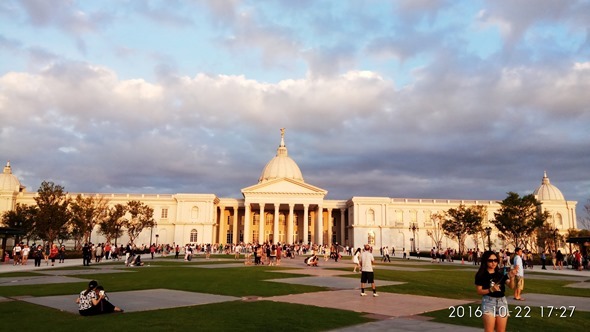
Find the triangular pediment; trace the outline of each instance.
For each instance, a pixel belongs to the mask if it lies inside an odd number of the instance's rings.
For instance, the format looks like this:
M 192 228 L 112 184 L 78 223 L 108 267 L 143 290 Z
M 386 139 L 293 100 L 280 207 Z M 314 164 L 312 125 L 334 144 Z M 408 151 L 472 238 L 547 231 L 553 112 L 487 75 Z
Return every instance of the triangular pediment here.
M 303 182 L 287 178 L 281 178 L 261 183 L 242 189 L 242 192 L 245 196 L 249 194 L 279 194 L 302 195 L 313 195 L 326 196 L 327 191 L 318 187 L 313 186 Z

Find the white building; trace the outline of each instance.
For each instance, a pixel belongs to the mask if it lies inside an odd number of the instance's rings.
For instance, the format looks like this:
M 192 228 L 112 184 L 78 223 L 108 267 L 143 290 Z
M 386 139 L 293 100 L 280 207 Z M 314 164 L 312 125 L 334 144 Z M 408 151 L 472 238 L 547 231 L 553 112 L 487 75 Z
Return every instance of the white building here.
M 184 193 L 163 195 L 153 194 L 81 194 L 87 196 L 105 197 L 111 205 L 124 204 L 132 200 L 139 200 L 153 208 L 156 225 L 153 229 L 144 230 L 135 244 L 161 243 L 176 244 L 194 243 L 279 242 L 310 242 L 320 244 L 336 243 L 358 247 L 365 243 L 370 243 L 378 247 L 388 246 L 399 251 L 405 248 L 427 250 L 438 245 L 428 233 L 437 233 L 439 225 L 430 218 L 433 214 L 463 205 L 484 205 L 488 211 L 483 226 L 494 226 L 488 223 L 500 206 L 495 200 L 462 200 L 368 197 L 353 197 L 347 200 L 326 200 L 327 190 L 306 183 L 296 162 L 289 157 L 282 129 L 280 143 L 276 155 L 265 166 L 256 184 L 242 189 L 243 199 L 220 198 L 213 194 L 196 194 Z M 550 213 L 550 223 L 564 234 L 569 228 L 576 228 L 576 201 L 566 201 L 560 190 L 551 184 L 545 173 L 540 186 L 534 191 L 544 210 Z M 13 173 L 9 162 L 0 176 L 0 214 L 13 209 L 17 203 L 33 205 L 36 192 L 27 192 Z M 494 249 L 504 247 L 493 230 L 491 237 Z M 441 247 L 458 247 L 455 241 L 443 237 Z M 484 247 L 482 240 L 476 245 L 470 236 L 466 241 L 467 248 Z M 95 230 L 92 236 L 92 242 L 104 242 L 104 237 Z M 128 240 L 125 235 L 118 243 L 124 243 Z M 78 193 L 69 193 L 74 198 Z

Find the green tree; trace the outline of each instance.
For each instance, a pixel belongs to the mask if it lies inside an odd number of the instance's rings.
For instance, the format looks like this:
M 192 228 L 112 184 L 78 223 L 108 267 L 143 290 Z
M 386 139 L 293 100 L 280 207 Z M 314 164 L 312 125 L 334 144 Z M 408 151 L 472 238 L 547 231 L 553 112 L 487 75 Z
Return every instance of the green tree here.
M 433 231 L 427 229 L 427 234 L 432 240 L 437 248 L 441 249 L 444 233 L 442 229 L 442 225 L 446 219 L 446 212 L 442 211 L 441 212 L 432 214 L 431 219 L 434 225 Z
M 127 229 L 128 236 L 131 243 L 134 243 L 135 240 L 143 230 L 145 228 L 153 227 L 155 223 L 153 216 L 153 209 L 150 207 L 139 201 L 129 201 L 127 205 L 128 211 L 131 215 L 131 219 L 125 221 L 124 224 Z
M 94 228 L 98 223 L 106 217 L 109 201 L 100 196 L 89 196 L 85 197 L 80 194 L 75 197 L 77 198 L 70 204 L 70 210 L 72 214 L 71 233 L 78 247 L 83 241 L 87 243 L 91 242 L 91 235 Z
M 452 208 L 447 211 L 447 217 L 442 226 L 444 233 L 449 237 L 457 241 L 459 245 L 459 252 L 462 256 L 465 250 L 465 240 L 468 235 L 472 235 L 479 231 L 480 231 L 483 218 L 485 214 L 485 207 L 480 205 L 467 207 L 462 204 L 457 208 Z
M 17 203 L 14 210 L 11 210 L 4 213 L 2 217 L 2 223 L 6 226 L 11 228 L 18 229 L 22 231 L 22 237 L 27 239 L 27 244 L 30 239 L 34 237 L 35 225 L 35 217 L 39 209 L 35 206 L 31 206 L 23 204 Z M 17 236 L 15 239 L 16 243 L 20 241 L 20 238 Z
M 520 197 L 517 193 L 511 192 L 507 192 L 507 198 L 498 203 L 502 206 L 498 211 L 494 213 L 496 219 L 491 221 L 502 234 L 508 239 L 512 241 L 515 247 L 523 246 L 525 238 L 531 235 L 534 231 L 542 226 L 548 218 L 548 212 L 541 212 L 540 203 L 532 194 Z
M 563 242 L 563 236 L 556 232 L 554 228 L 547 221 L 543 225 L 536 230 L 536 244 L 538 252 L 555 250 L 555 248 L 559 247 L 561 242 Z
M 35 232 L 38 237 L 43 240 L 52 243 L 57 239 L 64 239 L 69 238 L 67 226 L 71 219 L 71 215 L 69 209 L 70 199 L 62 186 L 56 185 L 52 182 L 43 181 L 34 199 L 37 203 L 38 211 L 35 218 Z
M 121 204 L 117 204 L 107 209 L 106 218 L 99 222 L 100 231 L 98 231 L 106 237 L 106 242 L 110 243 L 112 239 L 115 239 L 115 247 L 117 244 L 117 239 L 123 235 L 123 229 L 125 219 L 123 218 L 127 211 L 127 207 Z

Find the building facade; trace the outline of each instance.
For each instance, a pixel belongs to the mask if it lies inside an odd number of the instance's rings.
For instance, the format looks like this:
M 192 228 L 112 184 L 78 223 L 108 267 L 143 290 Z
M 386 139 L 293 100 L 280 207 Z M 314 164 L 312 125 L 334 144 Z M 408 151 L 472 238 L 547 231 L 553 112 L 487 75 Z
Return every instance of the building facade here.
M 265 166 L 256 184 L 240 190 L 244 198 L 220 198 L 213 194 L 107 194 L 85 193 L 80 195 L 102 197 L 111 205 L 124 204 L 132 200 L 139 200 L 154 209 L 155 227 L 145 230 L 136 240 L 137 245 L 153 243 L 182 245 L 188 243 L 207 244 L 249 243 L 264 242 L 329 244 L 336 243 L 357 247 L 367 243 L 377 247 L 387 247 L 406 251 L 428 250 L 433 247 L 457 248 L 457 242 L 443 236 L 439 223 L 433 215 L 460 206 L 483 205 L 488 213 L 484 219 L 484 227 L 492 226 L 491 240 L 494 248 L 504 248 L 504 244 L 498 238 L 494 227 L 489 222 L 500 207 L 496 200 L 459 200 L 370 197 L 352 197 L 346 200 L 325 200 L 328 191 L 306 183 L 296 162 L 288 156 L 283 128 L 280 143 L 275 156 Z M 571 228 L 576 228 L 576 201 L 566 201 L 560 190 L 551 184 L 545 172 L 539 187 L 533 192 L 550 216 L 549 223 L 563 235 Z M 34 205 L 36 192 L 27 192 L 14 175 L 8 161 L 0 177 L 0 214 L 15 208 L 16 203 Z M 480 236 L 479 240 L 469 237 L 466 242 L 467 248 L 486 247 L 487 240 Z M 92 242 L 98 243 L 106 241 L 96 227 L 91 238 Z M 125 243 L 128 237 L 124 236 L 117 242 Z M 78 193 L 69 193 L 74 198 Z

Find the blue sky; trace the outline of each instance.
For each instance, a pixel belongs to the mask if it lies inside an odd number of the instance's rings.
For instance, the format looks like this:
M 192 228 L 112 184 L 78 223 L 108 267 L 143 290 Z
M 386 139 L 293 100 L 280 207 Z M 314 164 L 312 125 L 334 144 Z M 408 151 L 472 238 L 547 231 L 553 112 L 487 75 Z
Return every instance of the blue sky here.
M 15 174 L 33 192 L 44 179 L 64 185 L 69 192 L 204 192 L 226 197 L 240 197 L 240 189 L 255 184 L 265 164 L 274 156 L 282 127 L 286 127 L 286 142 L 291 157 L 298 163 L 307 182 L 329 191 L 328 199 L 345 199 L 355 196 L 478 199 L 503 199 L 509 190 L 527 194 L 540 185 L 544 170 L 568 200 L 578 200 L 578 215 L 590 196 L 590 14 L 590 2 L 537 0 L 505 1 L 222 1 L 79 1 L 7 0 L 0 2 L 0 160 L 10 160 Z

